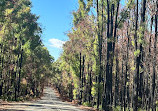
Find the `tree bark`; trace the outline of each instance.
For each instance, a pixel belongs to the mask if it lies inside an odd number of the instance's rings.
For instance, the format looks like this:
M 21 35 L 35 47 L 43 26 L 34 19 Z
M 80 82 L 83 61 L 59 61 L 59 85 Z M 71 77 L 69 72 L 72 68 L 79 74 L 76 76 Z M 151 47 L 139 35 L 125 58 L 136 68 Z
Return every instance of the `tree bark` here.
M 139 79 L 139 63 L 138 58 L 136 55 L 135 57 L 136 71 L 134 77 L 134 86 L 133 93 L 134 91 L 133 104 L 133 110 L 136 111 L 138 110 L 138 93 L 139 81 L 138 83 Z M 137 0 L 136 7 L 135 23 L 135 33 L 134 37 L 135 47 L 135 51 L 137 51 L 137 37 L 138 23 L 138 7 L 139 1 Z
M 155 15 L 155 35 L 154 48 L 154 54 L 153 67 L 153 72 L 152 85 L 152 111 L 156 111 L 156 102 L 155 104 L 156 100 L 155 94 L 156 82 L 156 68 L 155 70 L 156 64 L 156 59 L 157 53 L 156 55 L 157 45 L 157 27 L 158 29 L 157 24 L 157 15 L 156 13 Z M 157 4 L 156 3 L 157 8 L 156 6 L 157 9 L 158 10 L 158 1 L 156 2 Z M 157 10 L 156 12 L 157 13 L 158 12 Z
M 79 99 L 81 105 L 82 99 L 82 56 L 80 52 L 80 78 L 79 76 L 80 82 L 80 90 Z

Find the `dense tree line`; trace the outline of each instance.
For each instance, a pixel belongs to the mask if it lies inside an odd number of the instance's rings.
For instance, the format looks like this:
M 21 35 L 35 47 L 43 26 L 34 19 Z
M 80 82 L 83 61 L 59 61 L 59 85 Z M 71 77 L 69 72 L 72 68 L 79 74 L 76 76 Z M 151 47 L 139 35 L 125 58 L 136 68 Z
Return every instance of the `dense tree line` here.
M 0 0 L 0 99 L 7 100 L 13 100 L 17 101 L 19 100 L 28 99 L 31 97 L 37 97 L 41 96 L 46 78 L 50 76 L 52 66 L 53 58 L 49 54 L 48 50 L 44 46 L 41 40 L 41 36 L 42 30 L 37 22 L 38 18 L 40 18 L 31 13 L 31 2 L 28 0 Z
M 69 41 L 66 42 L 63 47 L 63 52 L 61 56 L 53 65 L 54 78 L 52 79 L 55 85 L 61 93 L 65 94 L 72 100 L 77 100 L 81 104 L 95 107 L 103 110 L 110 111 L 114 109 L 123 111 L 130 110 L 136 111 L 141 110 L 150 110 L 155 111 L 158 104 L 158 66 L 158 60 L 157 56 L 158 52 L 157 47 L 158 43 L 157 42 L 158 0 L 126 0 L 126 3 L 121 4 L 121 0 L 78 0 L 79 6 L 77 11 L 73 12 L 73 24 L 72 30 L 68 33 Z

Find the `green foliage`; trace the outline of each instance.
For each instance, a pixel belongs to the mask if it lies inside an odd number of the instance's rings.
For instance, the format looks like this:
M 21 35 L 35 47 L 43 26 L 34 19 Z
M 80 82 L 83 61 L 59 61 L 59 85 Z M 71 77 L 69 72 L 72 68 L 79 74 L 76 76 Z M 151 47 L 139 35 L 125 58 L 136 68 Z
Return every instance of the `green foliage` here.
M 139 97 L 138 98 L 138 102 L 141 102 L 142 99 Z
M 77 93 L 78 95 L 77 90 L 78 89 L 74 89 L 73 92 L 73 96 L 74 94 L 73 99 L 75 99 L 76 101 L 77 97 Z
M 120 14 L 121 18 L 121 21 L 124 22 L 129 16 L 129 11 L 127 10 L 122 10 Z
M 132 42 L 132 46 L 135 47 L 135 45 L 134 41 L 130 41 Z
M 135 0 L 128 0 L 128 2 L 126 2 L 126 4 L 127 8 L 132 9 L 135 5 Z
M 113 107 L 113 110 L 116 111 L 121 111 L 121 106 L 120 106 Z
M 140 50 L 138 48 L 134 53 L 135 56 L 139 56 L 140 54 Z
M 120 12 L 120 16 L 118 24 L 118 28 L 122 28 L 123 27 L 123 23 L 129 18 L 129 11 L 125 9 Z
M 93 97 L 97 96 L 97 83 L 95 82 L 93 82 L 92 92 L 91 92 L 93 96 Z
M 50 56 L 49 52 L 48 51 L 44 46 L 41 41 L 41 29 L 38 23 L 37 24 L 38 17 L 35 15 L 31 13 L 31 2 L 28 0 L 19 0 L 21 1 L 16 0 L 12 1 L 8 0 L 1 0 L 0 3 L 0 24 L 1 28 L 0 33 L 1 37 L 0 38 L 0 72 L 2 72 L 0 75 L 4 75 L 0 81 L 0 85 L 1 87 L 3 83 L 4 84 L 2 88 L 2 98 L 5 100 L 14 100 L 18 101 L 21 100 L 26 99 L 31 96 L 34 97 L 39 97 L 42 93 L 43 87 L 45 83 L 46 78 L 50 78 L 49 77 L 51 73 L 51 65 L 54 60 L 54 58 Z M 14 90 L 16 86 L 17 90 Z
M 158 108 L 158 101 L 156 101 L 156 105 Z
M 91 107 L 92 105 L 88 102 L 84 102 L 83 105 L 86 106 Z
M 134 110 L 131 108 L 129 108 L 133 101 L 138 100 L 138 104 L 142 102 L 142 98 L 133 98 L 137 90 L 140 86 L 142 84 L 151 86 L 151 79 L 148 79 L 147 76 L 143 76 L 142 82 L 141 79 L 141 75 L 137 75 L 135 73 L 138 67 L 135 66 L 137 62 L 138 57 L 145 56 L 145 59 L 140 59 L 141 63 L 139 63 L 139 73 L 144 73 L 148 74 L 147 72 L 152 66 L 149 61 L 152 60 L 153 54 L 154 53 L 150 53 L 151 57 L 152 58 L 148 59 L 148 53 L 144 54 L 144 56 L 142 52 L 148 51 L 150 47 L 152 52 L 153 52 L 153 47 L 147 44 L 145 49 L 145 43 L 150 41 L 143 38 L 153 35 L 154 32 L 150 32 L 149 27 L 145 25 L 148 23 L 142 23 L 140 12 L 142 12 L 143 6 L 141 9 L 140 1 L 138 0 L 138 12 L 139 16 L 136 15 L 136 4 L 135 0 L 127 0 L 125 7 L 120 4 L 118 14 L 118 19 L 116 18 L 117 10 L 117 6 L 120 0 L 108 0 L 109 6 L 107 8 L 107 1 L 103 0 L 98 0 L 99 4 L 98 5 L 98 12 L 94 12 L 96 9 L 96 1 L 90 0 L 79 0 L 79 7 L 77 11 L 73 12 L 73 25 L 72 30 L 66 35 L 69 37 L 69 41 L 66 42 L 63 47 L 63 52 L 60 57 L 53 65 L 53 82 L 55 85 L 57 87 L 69 96 L 68 93 L 69 91 L 72 95 L 73 99 L 78 100 L 82 104 L 88 106 L 92 105 L 97 108 L 97 100 L 100 99 L 100 103 L 103 103 L 103 96 L 113 96 L 110 101 L 106 101 L 109 105 L 112 101 L 112 105 L 116 103 L 117 107 L 109 106 L 111 108 L 115 111 L 119 111 L 123 110 L 124 100 L 125 98 L 126 102 L 126 110 Z M 100 56 L 100 34 L 103 38 L 102 50 L 102 54 Z M 98 79 L 98 76 L 101 71 L 101 83 Z M 147 14 L 152 13 L 147 9 L 150 7 L 146 7 Z M 142 44 L 143 48 L 143 51 L 139 49 Z M 114 31 L 116 31 L 116 38 L 114 38 Z M 84 65 L 83 64 L 83 55 L 85 60 Z M 139 25 L 136 29 L 136 22 Z M 108 95 L 101 95 L 108 92 Z M 73 88 L 71 90 L 70 87 L 72 84 Z M 138 16 L 138 22 L 135 21 Z M 109 21 L 109 30 L 107 25 Z M 144 97 L 148 95 L 146 95 L 142 92 Z M 113 4 L 114 10 L 111 9 Z M 108 32 L 110 36 L 107 38 Z M 109 72 L 105 70 L 109 68 Z M 143 84 L 148 80 L 148 83 Z M 141 94 L 138 90 L 138 95 Z M 109 12 L 109 20 L 108 20 L 108 14 Z M 113 25 L 111 20 L 111 19 L 113 19 Z M 98 98 L 98 94 L 101 96 Z M 101 110 L 101 104 L 99 107 Z M 149 19 L 151 16 L 149 14 Z M 103 85 L 104 81 L 106 83 Z M 116 44 L 112 43 L 116 42 Z M 150 1 L 146 2 L 149 3 Z
M 89 12 L 91 7 L 93 6 L 93 0 L 87 0 L 86 12 Z
M 89 12 L 91 7 L 92 7 L 93 3 L 93 0 L 87 0 L 86 2 L 83 0 L 78 0 L 79 5 L 79 9 L 75 12 L 73 12 L 73 15 L 74 19 L 73 20 L 74 26 L 76 26 L 87 16 Z
M 12 14 L 13 10 L 14 9 L 6 9 L 5 11 L 5 15 L 8 16 Z
M 137 33 L 139 38 L 138 39 L 138 43 L 145 45 L 144 37 L 144 33 L 145 29 L 144 24 L 142 24 L 139 29 Z
M 99 105 L 99 109 L 101 110 L 102 109 L 102 105 Z M 97 108 L 97 105 L 94 105 L 94 108 Z

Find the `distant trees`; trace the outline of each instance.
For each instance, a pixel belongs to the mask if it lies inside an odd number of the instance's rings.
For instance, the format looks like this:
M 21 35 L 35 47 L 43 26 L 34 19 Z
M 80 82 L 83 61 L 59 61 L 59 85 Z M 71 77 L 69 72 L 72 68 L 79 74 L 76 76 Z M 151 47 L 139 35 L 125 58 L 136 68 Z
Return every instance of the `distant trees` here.
M 55 72 L 55 78 L 53 78 L 54 84 L 62 86 L 64 93 L 69 97 L 68 93 L 67 93 L 70 89 L 70 83 L 73 87 L 73 100 L 79 100 L 79 103 L 84 105 L 96 107 L 96 108 L 108 111 L 116 109 L 121 110 L 132 110 L 137 111 L 141 109 L 144 110 L 151 110 L 156 111 L 157 104 L 158 100 L 158 95 L 157 91 L 158 87 L 157 68 L 157 43 L 157 10 L 158 2 L 155 0 L 128 0 L 127 3 L 122 5 L 120 0 L 79 0 L 79 9 L 73 13 L 74 19 L 73 21 L 74 25 L 71 30 L 68 34 L 69 40 L 64 44 L 63 49 L 64 49 L 63 53 L 59 59 L 55 64 L 58 64 L 60 72 Z M 56 77 L 61 78 L 59 83 Z M 62 89 L 59 87 L 60 91 Z
M 51 69 L 51 65 L 54 59 L 50 56 L 48 51 L 44 46 L 42 43 L 41 39 L 41 35 L 42 31 L 37 22 L 38 17 L 35 15 L 31 13 L 31 2 L 28 0 L 3 0 L 1 1 L 0 2 L 0 98 L 6 100 L 16 100 L 14 101 L 31 98 L 30 97 L 30 96 L 34 97 L 38 97 L 42 94 L 44 83 L 45 78 L 51 73 L 50 71 Z

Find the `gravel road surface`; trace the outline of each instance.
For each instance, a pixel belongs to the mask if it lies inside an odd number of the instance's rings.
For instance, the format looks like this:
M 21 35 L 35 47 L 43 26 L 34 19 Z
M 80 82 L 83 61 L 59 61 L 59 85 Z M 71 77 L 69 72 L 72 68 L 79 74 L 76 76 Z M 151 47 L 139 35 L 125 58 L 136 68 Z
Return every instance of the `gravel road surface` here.
M 55 92 L 52 88 L 48 87 L 47 86 L 44 90 L 44 96 L 39 100 L 31 102 L 10 103 L 6 103 L 0 104 L 0 111 L 85 111 L 80 109 L 80 108 L 69 103 L 63 102 L 56 96 Z

